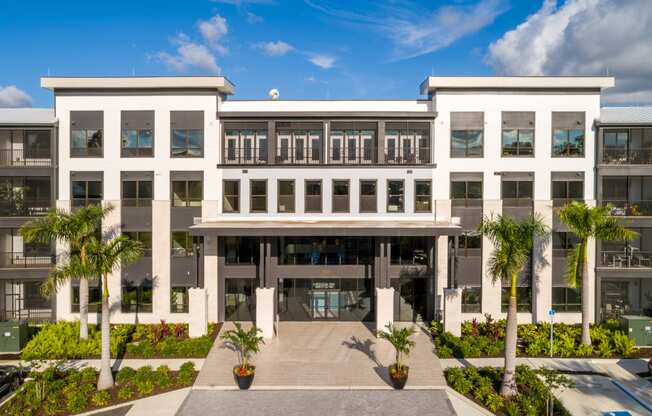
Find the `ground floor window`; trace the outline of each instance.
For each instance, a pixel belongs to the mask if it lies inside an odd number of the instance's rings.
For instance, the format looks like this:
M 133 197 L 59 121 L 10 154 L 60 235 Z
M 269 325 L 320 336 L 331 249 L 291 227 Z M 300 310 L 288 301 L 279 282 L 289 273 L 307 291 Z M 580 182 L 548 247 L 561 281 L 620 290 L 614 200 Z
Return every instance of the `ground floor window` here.
M 292 321 L 329 320 L 352 321 L 371 321 L 375 320 L 374 311 L 374 288 L 373 279 L 341 278 L 331 278 L 327 279 L 279 279 L 278 307 L 280 320 Z
M 88 304 L 88 311 L 95 313 L 101 312 L 101 286 L 91 284 L 89 288 Z M 80 309 L 79 303 L 80 301 L 79 285 L 73 285 L 72 290 L 72 298 L 71 313 L 79 313 Z
M 343 237 L 281 237 L 279 245 L 280 249 L 279 262 L 283 265 L 347 265 L 372 264 L 374 255 L 373 238 Z
M 171 296 L 170 313 L 188 313 L 189 307 L 188 287 L 171 287 Z
M 481 294 L 482 292 L 481 287 L 465 287 L 462 291 L 462 313 L 481 313 Z
M 652 279 L 648 278 L 632 278 L 628 279 L 620 278 L 603 280 L 600 282 L 601 308 L 601 319 L 617 319 L 624 315 L 641 315 L 652 316 Z
M 517 312 L 532 312 L 532 294 L 531 287 L 517 287 Z M 510 289 L 509 287 L 503 287 L 501 295 L 502 302 L 501 307 L 501 311 L 505 313 L 508 312 L 509 305 Z
M 395 289 L 394 296 L 394 321 L 407 321 L 409 322 L 428 321 L 430 317 L 428 314 L 428 285 L 431 279 L 423 278 L 400 278 L 396 279 L 391 279 L 391 286 Z
M 0 312 L 2 313 L 1 320 L 26 320 L 32 323 L 36 323 L 47 322 L 53 319 L 52 314 L 51 300 L 43 296 L 40 291 L 41 281 L 18 281 L 10 280 L 4 282 L 2 286 L 4 302 L 4 307 Z
M 400 265 L 427 265 L 429 257 L 428 254 L 428 237 L 392 237 L 390 241 L 391 260 L 391 264 Z
M 581 312 L 581 288 L 556 287 L 552 287 L 552 308 L 558 312 Z
M 225 281 L 225 321 L 255 321 L 255 291 L 258 281 L 255 279 L 227 279 Z
M 152 313 L 153 295 L 152 282 L 148 278 L 139 284 L 127 281 L 123 281 L 122 286 L 122 304 L 121 309 L 123 313 Z

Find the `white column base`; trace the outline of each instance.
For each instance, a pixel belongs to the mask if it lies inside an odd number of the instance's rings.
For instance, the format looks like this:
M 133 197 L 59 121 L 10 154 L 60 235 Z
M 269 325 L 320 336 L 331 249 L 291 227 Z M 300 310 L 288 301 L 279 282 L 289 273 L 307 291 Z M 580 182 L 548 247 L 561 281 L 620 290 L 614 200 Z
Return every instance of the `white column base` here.
M 189 337 L 193 338 L 208 335 L 208 310 L 207 293 L 205 289 L 201 288 L 191 288 L 188 290 L 189 300 Z
M 393 324 L 394 310 L 393 312 L 394 302 L 394 288 L 375 288 L 376 312 L 376 331 L 387 331 L 386 326 Z
M 274 329 L 275 317 L 274 311 L 275 293 L 275 288 L 256 288 L 256 327 L 261 330 L 262 336 L 266 339 L 274 338 L 275 333 Z
M 462 313 L 461 309 L 462 289 L 456 289 L 453 288 L 444 290 L 444 330 L 456 336 L 461 336 Z

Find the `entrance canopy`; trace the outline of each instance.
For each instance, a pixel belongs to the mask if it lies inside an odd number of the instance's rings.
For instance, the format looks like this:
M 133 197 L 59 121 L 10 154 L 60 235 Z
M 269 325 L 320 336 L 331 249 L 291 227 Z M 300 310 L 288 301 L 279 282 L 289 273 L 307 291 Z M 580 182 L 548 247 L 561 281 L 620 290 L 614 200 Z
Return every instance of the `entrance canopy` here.
M 213 219 L 205 219 L 189 228 L 192 235 L 245 236 L 423 236 L 456 235 L 461 234 L 461 226 L 447 222 L 440 222 L 432 220 L 300 220 L 285 220 L 255 219 L 239 220 L 217 218 Z

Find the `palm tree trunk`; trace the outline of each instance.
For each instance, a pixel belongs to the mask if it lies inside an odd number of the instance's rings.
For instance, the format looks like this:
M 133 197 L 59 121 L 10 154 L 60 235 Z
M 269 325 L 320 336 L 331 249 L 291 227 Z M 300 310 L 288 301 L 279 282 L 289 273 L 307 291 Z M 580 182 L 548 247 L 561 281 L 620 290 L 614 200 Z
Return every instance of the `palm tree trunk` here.
M 110 329 L 109 306 L 108 277 L 106 272 L 103 277 L 102 309 L 101 318 L 101 367 L 97 386 L 98 390 L 104 390 L 113 387 L 114 382 L 111 369 L 110 358 Z
M 582 296 L 581 300 L 582 304 L 582 336 L 581 341 L 582 345 L 592 345 L 590 333 L 590 302 L 590 293 L 589 286 L 590 282 L 589 275 L 588 264 L 586 256 L 587 250 L 587 242 L 585 239 L 582 243 L 581 255 L 582 267 L 582 277 L 581 288 Z
M 511 283 L 508 314 L 507 315 L 506 335 L 505 344 L 505 360 L 504 375 L 501 387 L 501 395 L 508 399 L 516 396 L 518 393 L 515 377 L 516 349 L 517 335 L 517 300 L 516 296 L 517 280 L 517 274 L 512 274 Z
M 85 340 L 88 338 L 88 314 L 89 292 L 89 281 L 85 278 L 81 278 L 79 284 L 79 305 L 80 335 L 80 339 Z

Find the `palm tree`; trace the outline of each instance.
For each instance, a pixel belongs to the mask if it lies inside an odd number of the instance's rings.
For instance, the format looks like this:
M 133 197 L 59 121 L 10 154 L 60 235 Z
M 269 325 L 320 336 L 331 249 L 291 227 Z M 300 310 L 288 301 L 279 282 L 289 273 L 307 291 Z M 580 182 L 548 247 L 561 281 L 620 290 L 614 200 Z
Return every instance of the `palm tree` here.
M 254 325 L 246 331 L 239 322 L 235 322 L 236 329 L 226 331 L 221 337 L 227 344 L 238 352 L 239 365 L 233 369 L 235 374 L 241 376 L 248 376 L 254 372 L 254 367 L 249 363 L 253 355 L 259 352 L 261 344 L 265 344 L 263 338 L 260 334 L 261 330 Z
M 505 347 L 505 369 L 500 393 L 506 398 L 512 398 L 518 394 L 515 376 L 516 346 L 517 336 L 517 277 L 530 260 L 535 236 L 541 236 L 547 233 L 547 229 L 539 216 L 533 216 L 522 221 L 517 221 L 507 216 L 499 215 L 495 218 L 483 218 L 478 230 L 485 236 L 490 239 L 495 248 L 488 261 L 490 274 L 494 281 L 510 282 L 509 310 L 508 308 Z
M 588 263 L 587 258 L 587 247 L 589 238 L 605 241 L 627 241 L 636 237 L 637 233 L 624 227 L 616 218 L 610 215 L 610 206 L 604 206 L 589 207 L 584 202 L 573 201 L 562 208 L 559 212 L 559 218 L 576 236 L 579 241 L 569 254 L 565 276 L 568 286 L 574 288 L 581 284 L 582 292 L 581 296 L 582 304 L 582 344 L 591 346 L 589 307 L 590 303 Z
M 412 327 L 399 328 L 390 323 L 386 325 L 386 330 L 377 331 L 377 335 L 382 339 L 384 339 L 390 343 L 395 349 L 395 363 L 390 368 L 390 374 L 393 373 L 397 375 L 397 377 L 407 376 L 408 369 L 403 362 L 403 356 L 408 356 L 415 344 L 415 342 L 409 339 L 415 333 L 415 329 Z
M 98 237 L 102 221 L 109 212 L 114 208 L 110 205 L 103 208 L 95 204 L 75 210 L 71 213 L 57 209 L 50 210 L 46 216 L 29 222 L 23 225 L 20 230 L 20 234 L 26 242 L 36 242 L 48 244 L 59 239 L 69 245 L 70 256 L 79 254 L 79 270 L 67 269 L 70 273 L 82 271 L 86 266 L 88 246 L 91 239 Z M 74 274 L 67 277 L 69 279 L 79 278 L 80 328 L 80 339 L 88 339 L 88 280 L 95 277 L 81 274 Z M 59 285 L 48 284 L 43 287 L 43 293 L 48 296 L 52 295 Z

